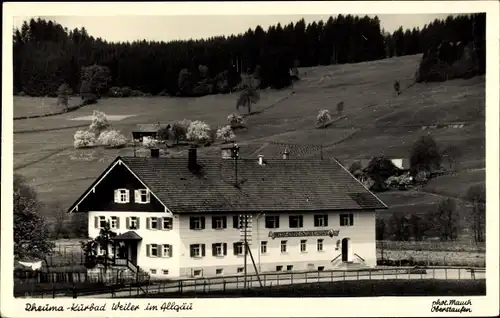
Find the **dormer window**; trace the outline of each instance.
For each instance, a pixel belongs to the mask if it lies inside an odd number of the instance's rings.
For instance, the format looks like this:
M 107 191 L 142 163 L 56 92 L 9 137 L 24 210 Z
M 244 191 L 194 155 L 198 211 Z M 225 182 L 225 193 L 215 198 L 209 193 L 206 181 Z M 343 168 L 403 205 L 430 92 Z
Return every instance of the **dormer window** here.
M 136 203 L 145 204 L 150 203 L 150 194 L 148 190 L 149 189 L 138 189 L 140 190 L 135 190 L 135 201 Z
M 116 189 L 114 195 L 114 199 L 115 203 L 128 203 L 130 202 L 129 197 L 129 190 L 127 189 Z

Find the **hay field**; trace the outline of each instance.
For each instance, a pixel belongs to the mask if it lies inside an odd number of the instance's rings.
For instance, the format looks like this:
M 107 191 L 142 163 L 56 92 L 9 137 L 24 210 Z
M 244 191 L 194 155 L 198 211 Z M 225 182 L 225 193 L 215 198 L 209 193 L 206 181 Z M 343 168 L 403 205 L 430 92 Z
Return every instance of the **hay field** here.
M 393 157 L 407 158 L 413 142 L 421 135 L 431 134 L 441 146 L 459 146 L 463 154 L 461 165 L 462 169 L 485 168 L 485 146 L 484 113 L 485 77 L 428 84 L 417 84 L 407 89 L 399 96 L 394 96 L 392 85 L 395 79 L 401 80 L 403 89 L 410 85 L 420 57 L 416 55 L 355 64 L 307 68 L 300 69 L 301 80 L 291 88 L 280 90 L 261 90 L 261 99 L 251 110 L 256 113 L 247 117 L 248 129 L 236 132 L 236 141 L 241 145 L 244 156 L 277 156 L 286 148 L 291 148 L 291 156 L 317 156 L 322 152 L 324 157 L 336 156 L 340 159 L 365 158 L 382 154 Z M 236 112 L 236 94 L 206 96 L 199 98 L 143 97 L 131 98 L 102 98 L 97 104 L 83 107 L 73 112 L 45 118 L 14 121 L 14 165 L 17 172 L 24 175 L 40 194 L 40 199 L 47 204 L 58 202 L 68 207 L 92 182 L 117 155 L 133 155 L 132 147 L 116 150 L 99 149 L 79 150 L 73 149 L 73 136 L 76 131 L 89 124 L 89 120 L 73 120 L 80 117 L 90 116 L 95 109 L 110 115 L 130 116 L 110 123 L 130 138 L 133 127 L 139 123 L 167 123 L 182 119 L 203 120 L 214 128 L 227 124 L 227 115 Z M 465 171 L 460 177 L 460 182 L 436 180 L 427 187 L 426 191 L 456 195 L 471 183 L 484 182 L 484 176 Z M 406 204 L 409 209 L 420 209 L 435 201 L 437 197 L 421 192 L 419 199 L 387 197 L 387 204 L 402 207 Z M 15 116 L 23 115 L 40 103 L 40 98 L 14 97 Z M 329 109 L 335 123 L 323 130 L 315 129 L 314 119 L 320 109 Z M 463 128 L 439 128 L 423 130 L 421 126 L 450 121 L 466 122 Z M 201 155 L 219 156 L 219 142 L 201 150 Z M 342 99 L 345 104 L 344 113 L 337 114 L 336 105 Z M 411 205 L 414 199 L 424 205 Z M 247 110 L 239 109 L 244 114 Z

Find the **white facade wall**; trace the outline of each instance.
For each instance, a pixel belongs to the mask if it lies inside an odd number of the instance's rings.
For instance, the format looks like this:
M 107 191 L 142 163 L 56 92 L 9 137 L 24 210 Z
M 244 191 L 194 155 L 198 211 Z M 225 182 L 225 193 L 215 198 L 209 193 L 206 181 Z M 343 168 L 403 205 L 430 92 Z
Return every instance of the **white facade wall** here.
M 320 266 L 330 270 L 340 263 L 341 255 L 333 265 L 330 261 L 342 254 L 342 245 L 336 243 L 344 238 L 349 238 L 349 261 L 362 262 L 355 254 L 364 259 L 365 265 L 376 266 L 375 211 L 353 212 L 354 222 L 353 226 L 340 226 L 340 214 L 352 212 L 333 212 L 325 213 L 317 212 L 267 214 L 280 216 L 280 227 L 276 229 L 265 229 L 265 215 L 253 214 L 252 220 L 251 251 L 257 266 L 262 272 L 275 271 L 277 266 L 283 266 L 283 271 L 291 264 L 294 270 L 316 269 Z M 244 265 L 244 257 L 240 255 L 234 255 L 232 243 L 240 241 L 240 229 L 233 228 L 233 215 L 227 214 L 227 229 L 212 229 L 212 215 L 200 214 L 205 217 L 205 230 L 190 230 L 190 215 L 174 215 L 172 230 L 146 230 L 146 217 L 165 217 L 166 213 L 132 212 L 89 212 L 89 235 L 94 238 L 100 230 L 94 228 L 94 217 L 103 215 L 120 217 L 120 228 L 116 233 L 123 233 L 128 231 L 125 227 L 125 218 L 131 216 L 140 217 L 140 228 L 134 231 L 144 239 L 139 243 L 138 252 L 138 265 L 145 270 L 156 269 L 158 276 L 162 276 L 162 270 L 169 270 L 168 277 L 191 276 L 197 270 L 201 271 L 203 276 L 214 276 L 217 269 L 222 270 L 222 275 L 235 275 Z M 338 236 L 272 238 L 268 237 L 270 231 L 276 232 L 287 231 L 311 231 L 314 230 L 339 230 Z M 145 245 L 150 243 L 163 244 L 171 244 L 173 248 L 172 258 L 155 258 L 146 256 Z M 190 258 L 190 244 L 205 244 L 205 256 L 200 258 Z M 227 243 L 227 255 L 220 257 L 212 256 L 212 243 Z M 328 227 L 314 227 L 314 214 L 328 214 Z M 289 215 L 303 215 L 303 228 L 289 228 Z M 267 241 L 267 254 L 260 254 L 260 241 Z M 307 240 L 307 249 L 304 253 L 300 251 L 300 240 Z M 287 253 L 281 253 L 281 240 L 287 240 Z M 249 255 L 247 261 L 247 272 L 253 272 L 253 265 Z M 323 251 L 317 251 L 317 239 L 323 239 Z

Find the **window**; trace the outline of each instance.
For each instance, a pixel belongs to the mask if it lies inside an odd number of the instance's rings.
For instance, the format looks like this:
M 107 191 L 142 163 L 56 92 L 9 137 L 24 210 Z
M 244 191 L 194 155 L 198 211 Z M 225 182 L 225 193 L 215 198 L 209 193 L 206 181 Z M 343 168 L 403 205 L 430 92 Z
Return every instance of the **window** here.
M 190 247 L 190 257 L 194 258 L 198 258 L 206 256 L 205 255 L 205 244 L 191 244 Z
M 261 247 L 260 245 L 261 254 L 266 254 L 267 252 L 267 243 L 269 242 L 265 241 L 261 241 Z
M 163 217 L 162 220 L 162 229 L 164 229 L 171 230 L 173 227 L 173 219 L 169 217 Z
M 137 217 L 131 217 L 127 218 L 127 229 L 131 229 L 134 230 L 139 228 L 139 218 Z
M 287 271 L 292 271 L 293 269 L 293 265 L 287 265 Z
M 239 229 L 243 228 L 243 224 L 242 223 L 244 222 L 240 222 L 240 217 L 239 215 L 235 215 L 234 217 L 233 215 L 233 228 L 237 228 Z
M 99 254 L 104 255 L 106 254 L 106 248 L 104 246 L 100 245 L 99 248 Z
M 307 250 L 307 240 L 301 240 L 300 243 L 300 251 L 302 252 L 306 252 Z
M 172 257 L 172 246 L 168 244 L 163 244 L 162 247 L 162 256 L 165 257 Z
M 217 269 L 216 270 L 216 275 L 222 275 L 223 273 L 223 269 L 219 268 Z
M 162 270 L 163 275 L 168 275 L 169 274 L 169 270 L 164 270 L 166 269 Z
M 324 270 L 324 266 L 318 266 L 318 271 L 323 271 Z
M 104 216 L 100 216 L 99 219 L 99 226 L 100 228 L 104 228 L 106 225 L 106 218 Z
M 111 219 L 110 223 L 110 227 L 114 229 L 118 229 L 119 227 L 119 221 L 118 217 L 114 216 L 113 216 L 109 219 Z
M 328 226 L 328 215 L 324 214 L 322 215 L 314 215 L 314 226 L 317 227 L 324 227 Z
M 277 266 L 276 267 L 276 271 L 278 272 L 283 270 L 283 266 L 279 265 Z
M 127 189 L 119 189 L 115 190 L 115 203 L 129 203 L 129 190 Z
M 243 250 L 243 243 L 241 242 L 235 242 L 233 245 L 234 255 L 243 255 L 244 251 Z
M 202 275 L 202 271 L 200 270 L 194 270 L 193 272 L 193 276 L 198 277 Z
M 149 254 L 148 256 L 152 257 L 156 257 L 160 256 L 158 254 L 158 245 L 156 244 L 150 244 L 149 247 Z
M 292 228 L 299 228 L 303 227 L 303 216 L 301 215 L 292 215 L 294 216 L 289 216 L 289 227 Z
M 323 251 L 323 239 L 318 239 L 317 242 L 317 251 Z
M 353 215 L 352 213 L 350 214 L 340 214 L 340 226 L 353 226 L 354 221 L 353 219 Z
M 190 229 L 193 230 L 200 230 L 205 228 L 205 218 L 203 217 L 190 217 Z
M 138 189 L 140 190 L 135 190 L 135 202 L 141 204 L 151 203 L 150 202 L 150 194 L 148 190 L 149 189 Z
M 223 229 L 227 227 L 227 221 L 225 216 L 213 216 L 212 219 L 212 228 L 215 229 Z
M 237 269 L 237 273 L 242 273 L 244 270 L 244 268 L 242 267 L 238 267 Z
M 146 228 L 151 229 L 158 229 L 158 219 L 155 217 L 152 217 L 148 218 L 148 227 Z
M 151 274 L 156 274 L 157 273 L 156 269 L 150 269 Z
M 281 253 L 286 253 L 287 251 L 287 242 L 286 240 L 282 240 L 281 243 Z
M 212 244 L 212 255 L 217 257 L 221 257 L 222 256 L 227 255 L 227 243 L 216 243 Z
M 271 228 L 271 229 L 275 228 L 279 228 L 279 216 L 266 216 L 265 219 L 265 227 L 267 228 Z

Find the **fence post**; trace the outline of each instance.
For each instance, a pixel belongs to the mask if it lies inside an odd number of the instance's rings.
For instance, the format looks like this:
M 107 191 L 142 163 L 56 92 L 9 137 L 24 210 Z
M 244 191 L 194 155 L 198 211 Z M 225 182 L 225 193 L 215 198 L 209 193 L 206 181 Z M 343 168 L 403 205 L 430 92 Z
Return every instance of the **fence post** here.
M 385 279 L 384 275 L 385 277 L 384 273 L 385 274 L 383 267 L 382 270 L 382 279 Z
M 223 290 L 225 293 L 226 289 L 226 282 L 227 281 L 223 280 Z
M 395 279 L 399 278 L 398 277 L 397 274 L 398 276 L 398 269 L 395 269 Z
M 320 281 L 320 271 L 318 270 L 317 274 L 318 272 L 318 284 Z
M 447 268 L 445 268 L 445 279 L 447 279 Z
M 239 286 L 239 276 L 236 276 L 236 287 L 238 290 Z
M 359 271 L 356 271 L 357 280 L 359 280 Z
M 205 278 L 203 288 L 203 293 L 207 292 L 206 291 L 206 288 L 207 282 Z
M 264 275 L 264 286 L 266 286 L 266 279 L 267 275 Z
M 305 283 L 307 283 L 307 272 L 305 272 Z
M 435 279 L 435 268 L 433 268 L 433 279 Z
M 278 273 L 277 275 L 277 285 L 279 286 L 280 281 L 280 277 Z
M 343 274 L 343 279 L 345 282 L 346 278 L 346 272 L 344 269 Z
M 291 274 L 291 279 L 290 283 L 293 284 L 293 271 Z
M 334 274 L 333 276 L 333 271 L 331 271 L 331 282 L 333 282 L 333 278 Z
M 458 271 L 458 278 L 460 281 L 461 277 L 461 268 L 459 268 Z
M 183 291 L 183 281 L 181 280 L 179 280 L 179 292 L 182 293 Z
M 371 279 L 371 274 L 372 270 L 370 268 L 369 273 L 369 279 L 371 282 L 372 277 Z M 372 285 L 372 291 L 373 289 L 373 283 Z

